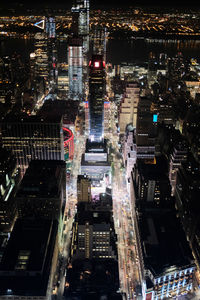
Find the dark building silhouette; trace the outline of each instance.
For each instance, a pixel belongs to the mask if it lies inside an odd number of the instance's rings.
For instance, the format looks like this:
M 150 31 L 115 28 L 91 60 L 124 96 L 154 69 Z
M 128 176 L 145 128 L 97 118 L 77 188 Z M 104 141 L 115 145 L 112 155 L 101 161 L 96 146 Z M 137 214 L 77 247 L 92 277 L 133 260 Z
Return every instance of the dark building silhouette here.
M 49 298 L 49 289 L 52 285 L 53 276 L 55 271 L 55 263 L 57 259 L 58 249 L 57 242 L 58 224 L 56 220 L 32 219 L 18 219 L 16 222 L 7 245 L 4 251 L 0 265 L 0 298 L 7 297 L 11 299 L 16 299 L 17 296 L 21 299 L 41 299 L 41 297 L 45 299 Z
M 20 179 L 19 169 L 18 171 L 16 159 L 12 153 L 3 148 L 0 148 L 0 233 L 7 233 L 11 231 L 17 216 L 17 209 L 16 202 L 14 198 L 15 193 Z
M 182 163 L 177 173 L 177 179 L 175 189 L 175 195 L 177 211 L 180 218 L 188 240 L 189 242 L 196 260 L 197 267 L 200 268 L 200 206 L 199 202 L 200 196 L 200 174 L 199 176 L 200 167 L 198 163 L 194 159 L 191 155 L 186 161 Z
M 192 290 L 194 273 L 196 267 L 193 255 L 183 229 L 180 221 L 177 217 L 174 200 L 171 196 L 171 189 L 167 171 L 167 162 L 161 158 L 156 158 L 156 164 L 150 164 L 140 160 L 137 162 L 134 173 L 132 173 L 130 190 L 132 207 L 135 224 L 138 257 L 140 268 L 140 275 L 146 284 L 141 287 L 143 291 L 143 299 L 163 298 L 174 297 L 183 293 L 187 293 Z

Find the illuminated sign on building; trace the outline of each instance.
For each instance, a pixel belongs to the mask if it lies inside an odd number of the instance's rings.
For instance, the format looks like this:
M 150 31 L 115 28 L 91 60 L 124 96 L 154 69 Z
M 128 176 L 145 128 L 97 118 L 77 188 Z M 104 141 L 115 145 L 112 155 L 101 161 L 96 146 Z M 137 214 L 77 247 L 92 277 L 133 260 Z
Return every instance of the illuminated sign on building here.
M 67 128 L 63 127 L 64 143 L 64 148 L 65 158 L 66 160 L 71 159 L 73 159 L 74 149 L 74 136 L 71 130 Z
M 40 21 L 35 23 L 34 22 L 34 26 L 35 26 L 41 29 L 44 29 L 45 25 L 45 21 L 43 20 Z
M 154 114 L 153 117 L 153 122 L 156 123 L 158 119 L 158 115 L 156 114 Z
M 94 63 L 94 67 L 97 68 L 99 68 L 100 64 L 98 61 L 95 61 Z

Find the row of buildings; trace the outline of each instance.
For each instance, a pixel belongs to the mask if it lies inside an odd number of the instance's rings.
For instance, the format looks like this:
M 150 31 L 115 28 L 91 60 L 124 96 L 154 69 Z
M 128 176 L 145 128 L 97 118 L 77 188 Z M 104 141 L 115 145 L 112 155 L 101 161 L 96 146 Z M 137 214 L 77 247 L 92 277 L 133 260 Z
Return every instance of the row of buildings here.
M 183 114 L 174 112 L 179 94 L 177 87 L 173 86 L 166 72 L 165 93 L 163 92 L 164 76 L 161 84 L 156 75 L 154 80 L 158 85 L 156 95 L 154 89 L 149 90 L 143 89 L 141 83 L 137 80 L 128 82 L 119 107 L 119 130 L 121 137 L 123 161 L 126 171 L 127 186 L 129 193 L 132 213 L 135 227 L 137 251 L 140 262 L 139 266 L 143 299 L 160 299 L 176 297 L 192 292 L 199 284 L 198 278 L 199 266 L 199 209 L 198 205 L 199 185 L 199 164 L 198 157 L 194 155 L 189 134 L 181 130 L 180 125 Z M 174 86 L 176 81 L 180 80 L 185 73 L 183 57 L 178 58 L 171 62 L 170 73 L 174 80 Z M 188 98 L 190 105 L 195 105 L 195 101 Z
M 0 249 L 0 299 L 28 299 L 49 299 L 51 296 L 58 259 L 62 246 L 62 240 L 64 217 L 64 211 L 66 199 L 66 166 L 64 160 L 32 160 L 22 180 L 19 182 L 19 174 L 16 160 L 12 154 L 4 149 L 1 149 L 4 154 L 4 159 L 1 165 L 1 200 Z

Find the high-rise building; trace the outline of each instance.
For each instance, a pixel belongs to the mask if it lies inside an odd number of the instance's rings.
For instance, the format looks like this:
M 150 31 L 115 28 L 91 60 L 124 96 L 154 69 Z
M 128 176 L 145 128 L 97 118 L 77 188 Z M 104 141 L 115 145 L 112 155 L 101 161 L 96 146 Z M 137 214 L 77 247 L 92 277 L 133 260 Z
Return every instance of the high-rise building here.
M 94 35 L 92 41 L 93 39 L 93 52 L 94 54 L 103 55 L 103 58 L 106 62 L 106 37 L 107 33 L 106 32 L 106 28 L 103 29 L 99 26 L 95 26 Z
M 82 39 L 79 37 L 74 37 L 70 39 L 70 40 L 68 48 L 68 62 L 69 68 L 68 66 L 69 86 L 69 98 L 73 100 L 82 100 L 83 96 L 83 60 L 82 43 Z
M 22 171 L 26 169 L 31 159 L 52 160 L 63 160 L 64 156 L 62 122 L 62 118 L 60 115 L 59 117 L 53 116 L 53 118 L 44 118 L 36 116 L 17 116 L 9 115 L 2 120 L 0 124 L 2 133 L 2 143 L 5 148 L 13 152 L 17 159 L 17 164 L 22 170 Z
M 56 29 L 55 18 L 51 16 L 44 18 L 40 21 L 34 25 L 38 27 L 43 30 L 35 35 L 35 52 L 31 54 L 32 66 L 34 63 L 34 68 L 32 68 L 32 73 L 36 78 L 36 93 L 38 93 L 37 89 L 42 81 L 43 87 L 43 93 L 46 92 L 47 87 L 53 94 L 57 88 L 57 79 L 58 75 L 57 66 L 57 60 L 56 37 Z
M 82 157 L 81 166 L 81 173 L 82 175 L 86 174 L 92 181 L 92 197 L 99 197 L 99 193 L 105 193 L 107 187 L 110 183 L 111 175 L 110 171 L 111 171 L 108 153 L 107 150 L 107 142 L 104 138 L 104 129 L 103 125 L 104 117 L 104 103 L 106 90 L 105 71 L 105 63 L 101 55 L 93 55 L 91 60 L 89 63 L 89 130 L 89 138 L 86 143 L 86 148 L 85 152 Z
M 49 89 L 54 93 L 57 88 L 57 81 L 58 77 L 57 62 L 57 56 L 56 37 L 56 29 L 55 18 L 51 16 L 52 17 L 46 17 L 45 20 L 45 30 L 47 37 L 47 45 L 48 55 L 48 59 L 49 77 L 48 75 L 49 83 Z
M 59 67 L 58 76 L 58 98 L 61 99 L 62 99 L 66 98 L 69 93 L 69 84 L 68 67 L 67 69 L 62 68 L 62 66 Z
M 29 219 L 17 219 L 9 240 L 2 257 L 0 264 L 0 299 L 24 299 L 29 300 L 33 299 L 38 300 L 42 299 L 47 300 L 51 298 L 51 292 L 57 263 L 58 253 L 58 225 L 56 220 L 48 220 L 31 218 Z
M 73 3 L 72 10 L 71 8 L 72 14 L 72 28 L 73 32 L 79 35 L 88 35 L 89 33 L 89 0 L 74 0 Z
M 199 203 L 200 191 L 200 165 L 195 160 L 193 156 L 189 156 L 187 161 L 183 161 L 180 168 L 178 169 L 177 176 L 175 191 L 176 206 L 178 214 L 180 218 L 188 240 L 192 249 L 196 262 L 199 272 L 200 270 L 200 207 Z
M 119 117 L 119 121 L 120 133 L 124 134 L 126 129 L 127 125 L 131 124 L 134 128 L 136 127 L 137 115 L 138 104 L 140 97 L 139 92 L 141 91 L 137 82 L 133 82 L 127 84 L 124 96 L 123 97 L 120 106 Z
M 103 57 L 100 55 L 93 55 L 92 58 L 89 63 L 89 110 L 90 128 L 89 139 L 90 141 L 101 142 L 103 138 L 103 134 L 104 132 L 103 127 L 104 105 L 105 96 L 106 92 L 105 71 L 105 62 L 103 61 Z
M 104 260 L 102 259 L 81 259 L 73 260 L 71 266 L 72 267 L 68 269 L 67 274 L 64 296 L 67 299 L 75 298 L 90 299 L 100 299 L 119 300 L 123 299 L 122 295 L 119 291 L 120 286 L 119 279 L 119 273 L 118 264 L 117 260 L 110 258 L 109 260 L 108 258 Z
M 91 201 L 91 180 L 86 176 L 88 175 L 78 175 L 77 180 L 77 199 L 78 203 L 82 202 L 86 202 L 86 203 Z
M 157 114 L 153 114 L 151 111 L 152 100 L 150 98 L 144 97 L 140 97 L 140 99 L 138 105 L 137 117 L 136 130 L 136 136 L 137 154 L 137 158 L 146 159 L 154 159 L 155 155 L 155 140 L 157 132 Z
M 17 168 L 17 164 L 16 159 L 12 153 L 3 148 L 0 148 L 0 232 L 10 232 L 13 226 L 17 216 L 17 207 L 16 202 L 13 197 L 16 191 L 17 186 L 19 182 L 19 171 Z
M 72 258 L 75 259 L 79 258 L 83 259 L 86 258 L 90 259 L 94 258 L 105 259 L 111 259 L 109 258 L 117 259 L 116 237 L 114 229 L 114 225 L 112 217 L 112 212 L 105 209 L 101 211 L 90 208 L 89 206 L 84 204 L 84 206 L 78 206 L 78 211 L 75 219 L 75 223 L 73 229 L 73 235 L 74 239 L 72 241 Z
M 138 262 L 141 278 L 143 283 L 141 287 L 142 293 L 142 299 L 160 299 L 172 297 L 178 297 L 178 295 L 185 294 L 192 290 L 194 273 L 196 267 L 191 249 L 187 240 L 180 221 L 177 217 L 177 212 L 174 206 L 174 201 L 171 195 L 170 183 L 167 174 L 167 163 L 163 164 L 163 158 L 158 158 L 156 164 L 145 163 L 140 159 L 131 178 L 131 200 L 134 223 L 135 223 L 137 252 L 138 256 Z
M 136 231 L 139 253 L 139 259 L 141 267 L 141 275 L 143 283 L 142 288 L 143 299 L 149 300 L 154 299 L 160 299 L 176 297 L 180 295 L 189 293 L 193 288 L 194 273 L 196 268 L 191 250 L 187 241 L 179 219 L 176 216 L 176 212 L 167 208 L 166 203 L 164 208 L 152 206 L 148 203 L 146 203 L 146 207 L 136 209 L 136 218 L 137 220 Z
M 40 32 L 35 35 L 35 53 L 34 57 L 35 61 L 35 76 L 37 77 L 41 77 L 47 80 L 49 73 L 48 62 L 48 58 L 47 47 L 48 49 L 47 41 L 47 37 L 45 33 L 46 32 Z
M 13 71 L 12 69 L 11 58 L 8 56 L 4 57 L 1 57 L 0 60 L 0 103 L 5 103 L 11 100 L 11 96 L 12 98 L 14 96 L 14 92 L 13 87 L 14 89 L 13 78 Z
M 90 179 L 91 177 L 94 186 L 100 186 L 102 182 L 104 189 L 100 192 L 105 192 L 105 188 L 104 183 L 105 176 L 110 176 L 110 165 L 108 157 L 106 140 L 103 141 L 105 142 L 99 143 L 92 143 L 87 140 L 86 143 L 86 148 L 85 152 L 82 157 L 81 166 L 81 173 L 82 175 L 86 174 Z
M 150 52 L 149 56 L 148 65 L 148 81 L 150 87 L 156 80 L 157 76 L 158 63 L 158 59 L 156 57 L 154 53 Z
M 29 217 L 36 216 L 42 218 L 52 219 L 56 219 L 59 221 L 62 216 L 63 210 L 64 205 L 65 207 L 66 195 L 66 167 L 64 161 L 56 160 L 32 160 L 20 184 L 17 192 L 15 198 L 17 203 L 18 213 L 19 217 Z
M 166 159 L 162 157 L 157 157 L 155 163 L 148 163 L 141 159 L 137 160 L 134 170 L 134 175 L 133 175 L 136 185 L 135 189 L 136 197 L 142 201 L 154 202 L 159 203 L 164 200 L 166 201 L 171 198 L 171 187 L 170 182 L 168 176 L 168 168 Z
M 188 145 L 186 141 L 186 140 L 183 139 L 179 141 L 177 140 L 173 148 L 173 151 L 170 158 L 169 167 L 169 177 L 172 188 L 172 195 L 174 195 L 175 188 L 176 184 L 177 170 L 178 172 L 179 167 L 181 167 L 181 163 L 187 160 L 188 150 Z

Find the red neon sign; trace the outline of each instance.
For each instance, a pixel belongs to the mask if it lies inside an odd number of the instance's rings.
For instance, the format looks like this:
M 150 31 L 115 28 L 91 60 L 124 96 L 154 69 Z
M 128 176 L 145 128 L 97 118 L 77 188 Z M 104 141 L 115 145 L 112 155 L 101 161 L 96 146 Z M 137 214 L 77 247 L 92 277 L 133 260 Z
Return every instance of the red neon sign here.
M 67 139 L 64 140 L 64 146 L 68 144 L 72 139 L 73 141 L 73 135 L 72 131 L 67 128 L 64 128 L 63 126 L 63 131 L 68 132 L 66 133 L 70 136 L 65 138 Z

